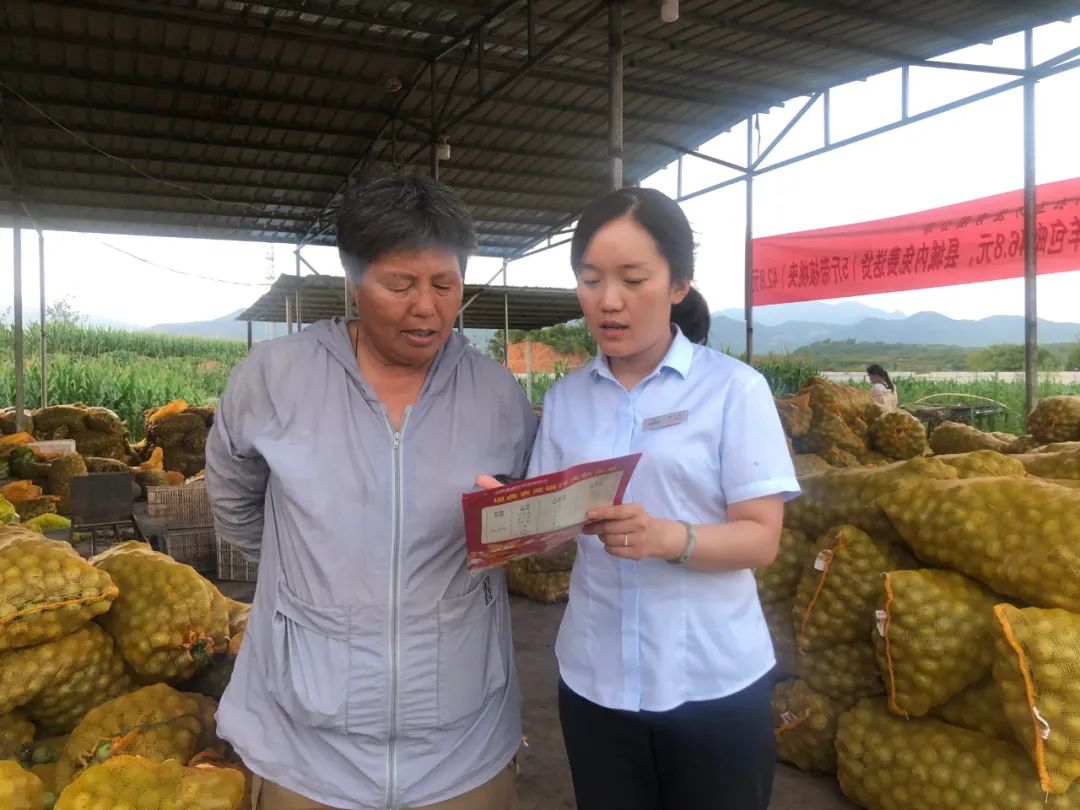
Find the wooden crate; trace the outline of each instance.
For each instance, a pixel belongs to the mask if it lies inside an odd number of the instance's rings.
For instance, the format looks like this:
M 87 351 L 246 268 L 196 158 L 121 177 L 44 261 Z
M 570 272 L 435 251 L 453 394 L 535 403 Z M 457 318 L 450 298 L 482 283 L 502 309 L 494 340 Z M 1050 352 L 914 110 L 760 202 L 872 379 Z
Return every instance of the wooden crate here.
M 147 507 L 149 516 L 161 520 L 167 529 L 207 529 L 213 527 L 213 521 L 208 494 L 205 484 L 201 482 L 187 485 L 152 487 L 147 487 Z
M 226 581 L 255 582 L 257 578 L 258 566 L 233 547 L 220 539 L 216 539 L 217 553 L 217 574 L 219 579 Z

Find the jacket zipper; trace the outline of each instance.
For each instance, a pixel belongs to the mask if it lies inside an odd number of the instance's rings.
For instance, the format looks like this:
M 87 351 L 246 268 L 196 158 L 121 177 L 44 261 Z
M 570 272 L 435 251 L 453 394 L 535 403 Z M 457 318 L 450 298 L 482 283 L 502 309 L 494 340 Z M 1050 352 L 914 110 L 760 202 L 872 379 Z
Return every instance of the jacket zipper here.
M 391 554 L 390 627 L 390 734 L 388 748 L 386 810 L 393 810 L 396 790 L 397 762 L 396 763 L 399 654 L 399 611 L 401 554 L 400 547 L 402 542 L 404 511 L 404 480 L 402 456 L 403 436 L 411 408 L 406 408 L 400 430 L 395 431 L 384 406 L 384 414 L 392 437 L 393 455 L 393 532 Z

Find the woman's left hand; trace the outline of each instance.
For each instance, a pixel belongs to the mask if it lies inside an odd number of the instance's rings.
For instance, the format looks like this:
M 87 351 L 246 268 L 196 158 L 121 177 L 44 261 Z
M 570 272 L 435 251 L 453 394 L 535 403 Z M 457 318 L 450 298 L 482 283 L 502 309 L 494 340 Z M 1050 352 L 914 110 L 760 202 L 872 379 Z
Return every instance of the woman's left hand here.
M 667 560 L 676 559 L 682 554 L 687 540 L 685 527 L 674 521 L 652 518 L 641 504 L 632 503 L 591 509 L 587 514 L 588 520 L 582 531 L 586 534 L 595 534 L 600 538 L 610 555 L 624 559 L 639 560 L 652 557 Z

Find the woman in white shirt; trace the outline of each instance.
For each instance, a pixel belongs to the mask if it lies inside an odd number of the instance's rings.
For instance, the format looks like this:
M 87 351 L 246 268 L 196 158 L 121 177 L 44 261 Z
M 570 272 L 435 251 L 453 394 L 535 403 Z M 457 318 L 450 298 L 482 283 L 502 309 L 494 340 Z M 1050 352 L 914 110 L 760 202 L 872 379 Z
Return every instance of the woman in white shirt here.
M 591 203 L 583 213 L 572 241 L 571 258 L 583 313 L 599 348 L 595 361 L 560 381 L 548 394 L 529 474 L 544 474 L 583 462 L 638 452 L 643 453 L 623 505 L 595 511 L 578 546 L 569 599 L 556 647 L 560 670 L 560 714 L 579 810 L 765 810 L 769 802 L 775 757 L 769 674 L 775 661 L 751 569 L 772 563 L 777 551 L 785 499 L 799 490 L 768 384 L 752 367 L 702 346 L 708 334 L 709 310 L 702 295 L 692 288 L 694 243 L 691 228 L 678 204 L 654 189 L 626 188 Z
M 871 386 L 871 395 L 874 402 L 890 412 L 897 410 L 898 406 L 898 397 L 895 386 L 886 370 L 880 364 L 871 364 L 866 370 Z

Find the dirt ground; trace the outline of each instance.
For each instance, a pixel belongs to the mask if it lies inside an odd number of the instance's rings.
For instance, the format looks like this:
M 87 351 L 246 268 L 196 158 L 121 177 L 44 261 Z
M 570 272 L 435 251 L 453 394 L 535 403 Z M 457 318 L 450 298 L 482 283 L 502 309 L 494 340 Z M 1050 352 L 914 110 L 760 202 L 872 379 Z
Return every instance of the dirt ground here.
M 528 744 L 519 757 L 521 772 L 518 788 L 519 810 L 575 810 L 572 787 L 558 720 L 556 692 L 557 676 L 554 643 L 563 607 L 543 605 L 513 596 L 511 605 L 517 666 L 524 700 L 523 721 Z M 833 779 L 809 775 L 780 763 L 777 769 L 771 810 L 847 810 L 856 807 L 843 797 Z M 253 586 L 242 583 L 221 583 L 223 591 L 234 598 L 249 601 L 253 594 Z
M 513 628 L 518 671 L 524 700 L 524 731 L 529 743 L 520 756 L 521 775 L 518 790 L 520 810 L 571 810 L 575 809 L 569 773 L 559 727 L 556 694 L 557 672 L 553 646 L 562 612 L 562 606 L 544 606 L 514 596 L 512 600 Z M 843 797 L 833 779 L 812 776 L 781 764 L 777 770 L 771 810 L 846 810 L 856 807 Z

